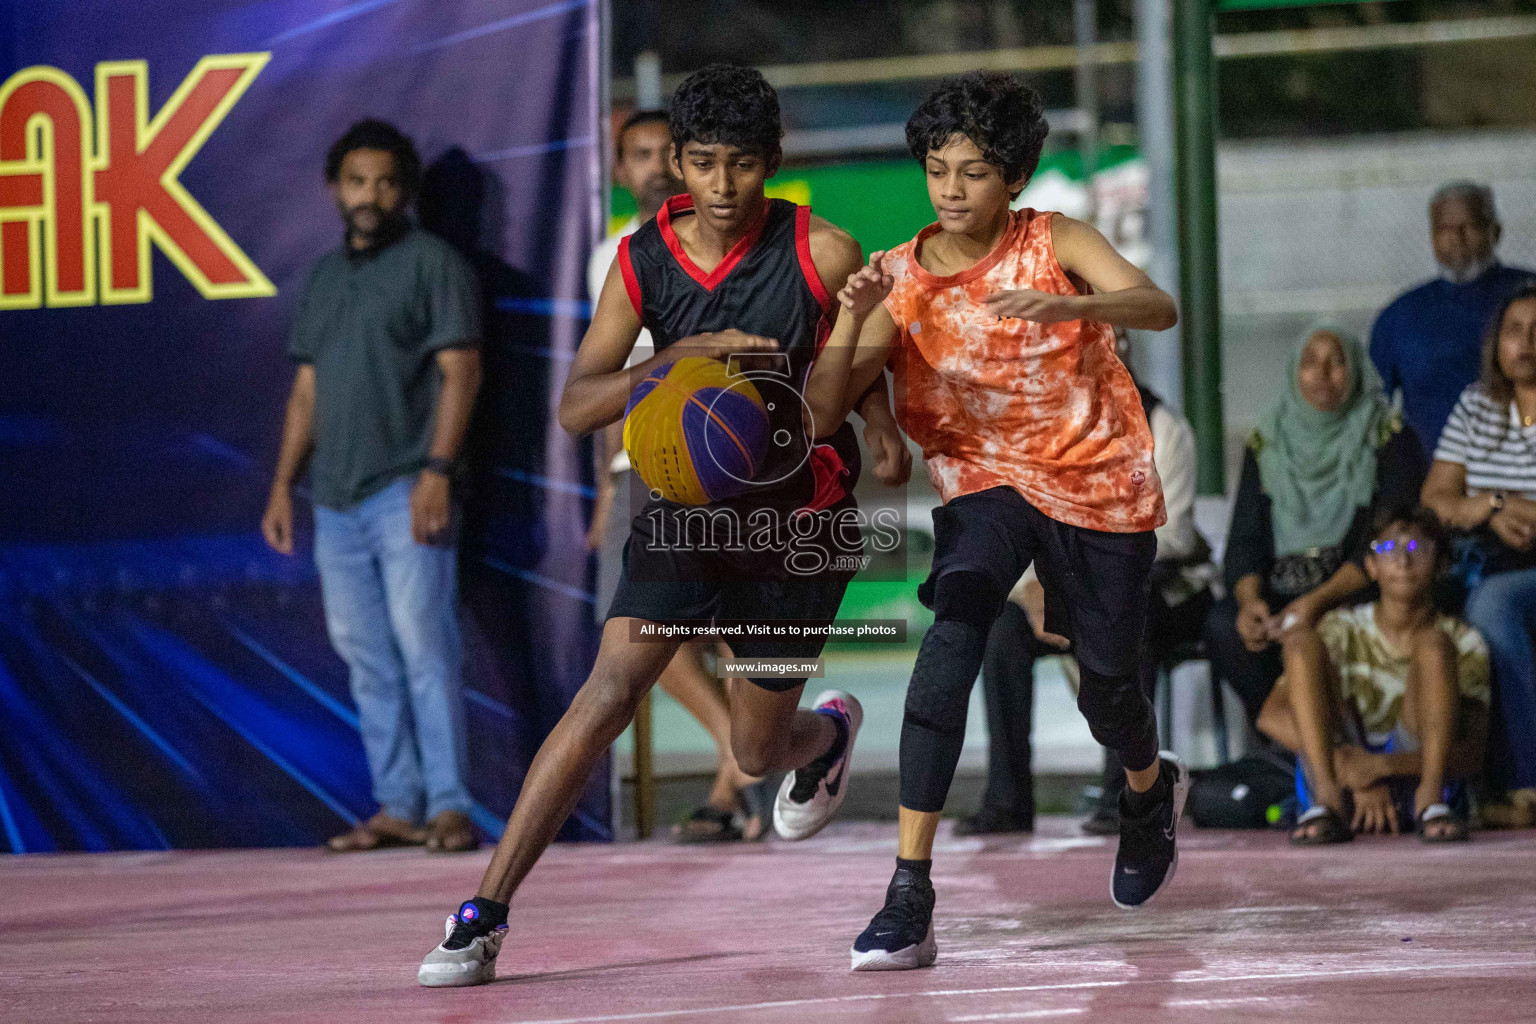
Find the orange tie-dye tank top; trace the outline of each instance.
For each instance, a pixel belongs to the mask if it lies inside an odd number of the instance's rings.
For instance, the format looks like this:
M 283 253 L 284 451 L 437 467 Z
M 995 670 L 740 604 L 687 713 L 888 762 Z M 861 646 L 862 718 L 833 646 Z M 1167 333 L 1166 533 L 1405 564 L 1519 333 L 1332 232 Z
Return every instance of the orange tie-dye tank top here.
M 935 223 L 886 255 L 885 266 L 896 282 L 885 303 L 900 332 L 891 357 L 898 419 L 906 433 L 922 446 L 929 476 L 944 501 L 997 486 L 1010 486 L 1047 516 L 1072 526 L 1117 533 L 1149 531 L 1166 522 L 1161 485 L 1153 463 L 1151 434 L 1135 383 L 1115 352 L 1112 327 L 1102 322 L 1073 321 L 1051 324 L 988 315 L 980 300 L 997 290 L 1028 289 L 1068 295 L 1079 294 L 1054 255 L 1050 212 L 1014 211 L 1005 234 L 993 251 L 969 269 L 941 278 L 920 266 L 917 249 L 940 229 Z

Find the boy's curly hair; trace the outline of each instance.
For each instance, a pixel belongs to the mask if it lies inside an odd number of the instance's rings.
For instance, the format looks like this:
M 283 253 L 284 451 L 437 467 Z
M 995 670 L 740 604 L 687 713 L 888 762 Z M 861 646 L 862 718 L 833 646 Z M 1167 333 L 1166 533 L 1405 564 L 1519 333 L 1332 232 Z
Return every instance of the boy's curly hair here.
M 782 130 L 779 104 L 776 92 L 755 68 L 715 63 L 689 76 L 677 89 L 670 108 L 670 130 L 679 158 L 686 143 L 699 142 L 708 145 L 725 144 L 775 161 L 780 155 Z
M 1048 128 L 1040 95 L 1006 72 L 977 71 L 944 80 L 925 98 L 906 124 L 906 138 L 911 155 L 922 164 L 930 151 L 941 150 L 957 136 L 968 138 L 981 150 L 986 160 L 999 167 L 1006 182 L 1027 182 L 1037 168 Z

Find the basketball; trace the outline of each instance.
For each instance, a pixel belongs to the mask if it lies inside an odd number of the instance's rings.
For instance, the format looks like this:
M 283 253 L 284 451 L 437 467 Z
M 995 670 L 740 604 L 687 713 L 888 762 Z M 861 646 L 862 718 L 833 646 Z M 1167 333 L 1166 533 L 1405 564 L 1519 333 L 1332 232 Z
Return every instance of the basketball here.
M 748 486 L 767 454 L 770 427 L 764 400 L 750 380 L 730 373 L 724 363 L 711 358 L 686 357 L 652 371 L 635 387 L 627 406 L 622 439 L 633 467 L 648 487 L 668 500 L 687 505 L 703 505 L 739 494 Z

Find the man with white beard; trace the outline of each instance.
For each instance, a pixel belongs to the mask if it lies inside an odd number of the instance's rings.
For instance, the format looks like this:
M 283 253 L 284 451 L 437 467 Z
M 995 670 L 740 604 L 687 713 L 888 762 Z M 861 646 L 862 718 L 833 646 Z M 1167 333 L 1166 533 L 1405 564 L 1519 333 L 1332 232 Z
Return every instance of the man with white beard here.
M 1531 271 L 1501 265 L 1494 255 L 1502 230 L 1496 215 L 1491 188 L 1468 181 L 1455 181 L 1442 186 L 1432 197 L 1429 206 L 1432 248 L 1442 276 L 1406 291 L 1383 310 L 1371 331 L 1370 355 L 1389 396 L 1401 388 L 1403 416 L 1431 451 L 1463 389 L 1479 378 L 1482 347 L 1489 321 L 1510 293 L 1536 279 Z

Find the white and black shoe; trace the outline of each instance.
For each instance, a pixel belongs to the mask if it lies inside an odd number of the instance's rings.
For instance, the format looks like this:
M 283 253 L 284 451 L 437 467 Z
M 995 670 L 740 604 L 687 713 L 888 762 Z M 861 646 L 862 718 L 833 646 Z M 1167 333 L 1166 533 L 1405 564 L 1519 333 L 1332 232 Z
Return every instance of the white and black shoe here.
M 930 966 L 936 961 L 936 943 L 932 920 L 935 896 L 930 879 L 906 867 L 898 867 L 888 887 L 885 905 L 855 942 L 851 950 L 851 971 L 906 970 Z
M 1130 909 L 1143 905 L 1174 877 L 1178 862 L 1176 833 L 1189 790 L 1189 773 L 1182 761 L 1174 753 L 1160 752 L 1161 776 L 1155 786 L 1163 790 L 1161 797 L 1154 805 L 1137 814 L 1128 812 L 1130 792 L 1129 787 L 1120 795 L 1120 840 L 1112 877 L 1112 899 L 1119 908 Z
M 861 704 L 851 695 L 841 690 L 827 690 L 817 697 L 811 710 L 833 716 L 839 725 L 843 749 L 834 757 L 826 755 L 788 774 L 783 780 L 775 802 L 773 818 L 777 835 L 788 840 L 800 840 L 815 835 L 831 820 L 846 796 L 849 766 L 855 742 L 863 717 Z
M 445 940 L 426 955 L 418 971 L 418 984 L 429 987 L 462 987 L 488 983 L 495 979 L 495 961 L 508 930 L 506 923 L 493 927 L 487 925 L 480 919 L 478 910 L 472 902 L 465 902 L 457 913 L 447 918 Z

